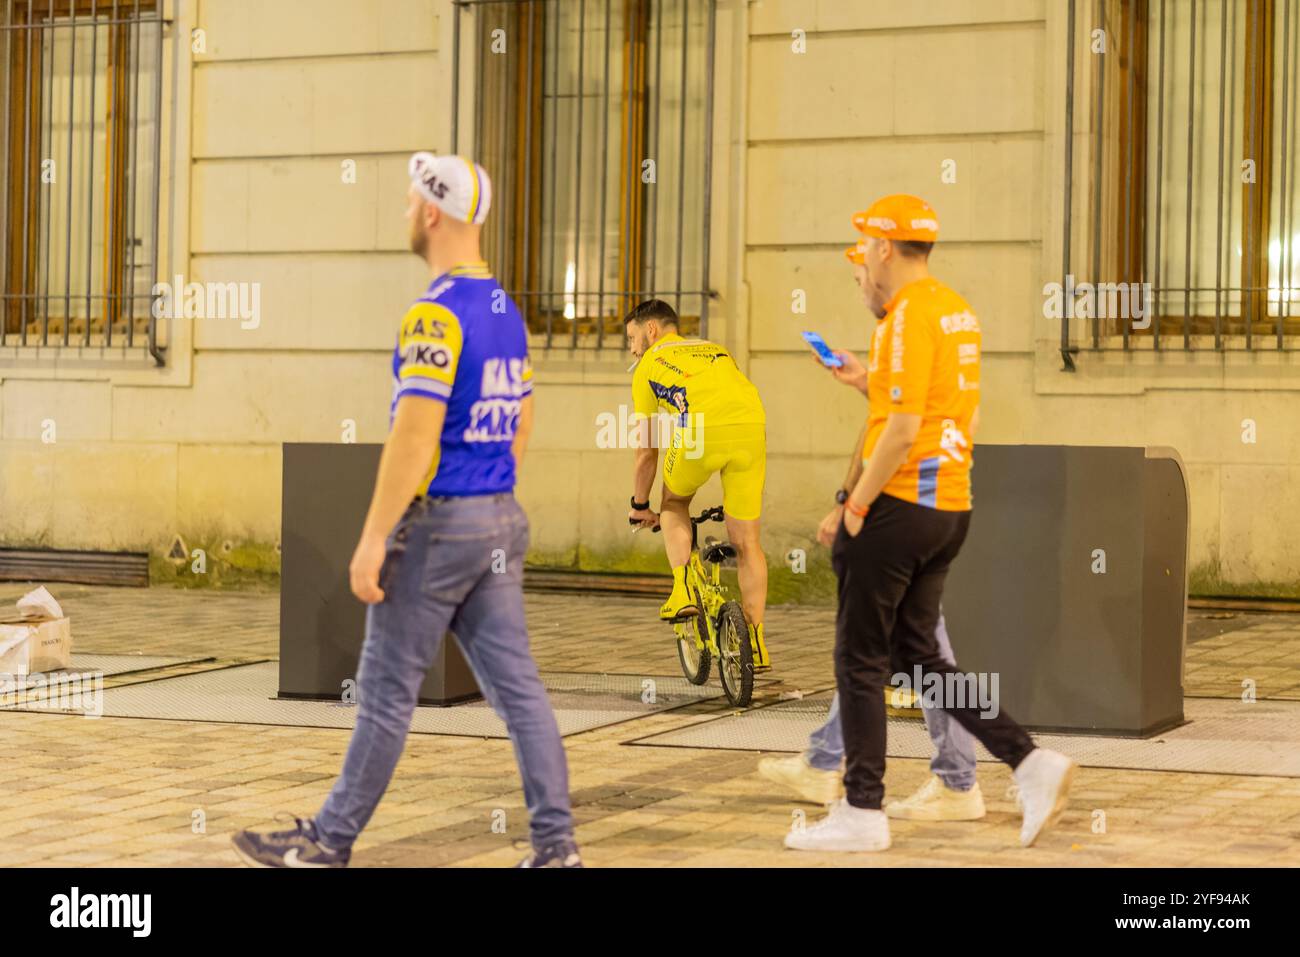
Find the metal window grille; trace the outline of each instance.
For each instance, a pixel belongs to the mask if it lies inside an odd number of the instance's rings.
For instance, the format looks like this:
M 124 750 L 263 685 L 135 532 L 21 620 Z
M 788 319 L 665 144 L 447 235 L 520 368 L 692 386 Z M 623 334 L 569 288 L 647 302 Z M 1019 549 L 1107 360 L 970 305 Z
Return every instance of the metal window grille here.
M 1063 261 L 1061 281 L 1065 305 L 1060 317 L 1060 348 L 1067 372 L 1081 350 L 1286 350 L 1300 342 L 1300 208 L 1297 203 L 1297 102 L 1300 96 L 1300 0 L 1069 0 L 1067 23 Z M 1087 309 L 1074 307 L 1092 294 Z M 1125 295 L 1141 298 L 1125 307 Z
M 13 347 L 20 359 L 28 349 L 77 349 L 87 358 L 150 358 L 161 365 L 166 352 L 151 305 L 158 264 L 159 235 L 163 22 L 159 0 L 4 0 L 0 37 L 0 193 L 0 347 Z
M 622 315 L 643 298 L 661 297 L 678 309 L 684 331 L 707 335 L 710 298 L 708 257 L 715 14 L 715 0 L 456 0 L 454 33 L 453 150 L 472 153 L 494 179 L 494 209 L 484 230 L 484 249 L 501 284 L 518 304 L 537 345 L 547 348 L 621 348 L 623 341 Z

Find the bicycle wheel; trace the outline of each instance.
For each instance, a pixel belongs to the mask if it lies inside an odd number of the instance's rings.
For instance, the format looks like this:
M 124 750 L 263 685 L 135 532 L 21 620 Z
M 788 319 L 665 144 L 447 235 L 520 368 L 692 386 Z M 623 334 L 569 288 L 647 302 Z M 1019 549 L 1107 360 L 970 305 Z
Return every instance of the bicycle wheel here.
M 752 698 L 754 675 L 753 660 L 746 617 L 739 603 L 731 600 L 722 606 L 717 623 L 719 655 L 718 672 L 725 693 L 732 706 L 747 707 Z
M 706 635 L 699 634 L 701 643 L 705 643 L 703 647 L 697 646 L 696 641 L 698 631 L 703 625 L 704 620 L 702 615 L 696 615 L 686 621 L 681 627 L 686 636 L 679 632 L 677 640 L 679 660 L 683 672 L 688 681 L 695 685 L 702 685 L 706 683 L 710 675 L 711 656 L 706 643 Z

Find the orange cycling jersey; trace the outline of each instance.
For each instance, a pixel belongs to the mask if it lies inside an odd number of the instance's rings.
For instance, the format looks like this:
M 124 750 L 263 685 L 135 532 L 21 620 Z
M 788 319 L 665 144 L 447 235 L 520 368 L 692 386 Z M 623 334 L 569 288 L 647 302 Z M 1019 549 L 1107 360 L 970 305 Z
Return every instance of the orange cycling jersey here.
M 946 511 L 965 511 L 971 509 L 970 470 L 972 463 L 971 423 L 979 403 L 979 374 L 981 335 L 978 320 L 962 297 L 932 276 L 908 284 L 890 301 L 885 318 L 878 324 L 869 354 L 868 385 L 870 416 L 862 456 L 865 462 L 878 441 L 890 412 L 921 415 L 921 425 L 906 461 L 886 484 L 882 492 L 906 501 Z

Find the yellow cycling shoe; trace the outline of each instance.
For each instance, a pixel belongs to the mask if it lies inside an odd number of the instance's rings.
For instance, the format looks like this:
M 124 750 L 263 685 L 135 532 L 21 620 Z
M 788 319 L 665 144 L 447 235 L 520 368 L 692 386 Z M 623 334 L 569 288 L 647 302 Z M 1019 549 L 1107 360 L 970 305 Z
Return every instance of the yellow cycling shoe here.
M 695 616 L 699 614 L 699 610 L 683 582 L 674 583 L 673 589 L 668 599 L 660 608 L 660 618 L 667 621 L 679 618 Z
M 763 636 L 763 625 L 750 623 L 748 627 L 753 656 L 753 667 L 755 672 L 766 671 L 772 668 Z

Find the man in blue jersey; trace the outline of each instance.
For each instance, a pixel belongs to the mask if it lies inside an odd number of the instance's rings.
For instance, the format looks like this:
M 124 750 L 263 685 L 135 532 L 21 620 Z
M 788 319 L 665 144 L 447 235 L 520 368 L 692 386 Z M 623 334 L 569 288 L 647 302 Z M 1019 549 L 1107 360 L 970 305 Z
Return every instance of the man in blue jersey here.
M 556 722 L 529 648 L 522 597 L 522 567 L 529 534 L 527 518 L 511 493 L 531 428 L 533 399 L 526 330 L 516 306 L 494 280 L 480 254 L 480 231 L 491 202 L 487 172 L 466 158 L 420 152 L 411 157 L 408 215 L 412 250 L 427 262 L 434 279 L 403 319 L 392 363 L 394 386 L 390 422 L 372 502 L 350 568 L 351 590 L 369 606 L 358 680 L 358 716 L 341 775 L 317 816 L 271 834 L 241 831 L 232 838 L 242 859 L 259 866 L 342 867 L 387 787 L 404 745 L 421 685 L 447 630 L 454 632 L 487 700 L 507 725 L 522 777 L 534 850 L 519 866 L 581 867 L 569 802 L 567 764 Z

